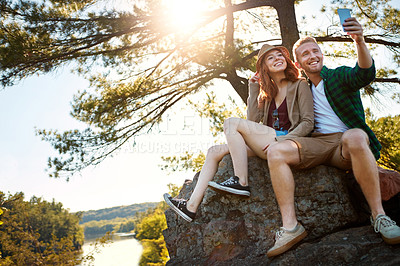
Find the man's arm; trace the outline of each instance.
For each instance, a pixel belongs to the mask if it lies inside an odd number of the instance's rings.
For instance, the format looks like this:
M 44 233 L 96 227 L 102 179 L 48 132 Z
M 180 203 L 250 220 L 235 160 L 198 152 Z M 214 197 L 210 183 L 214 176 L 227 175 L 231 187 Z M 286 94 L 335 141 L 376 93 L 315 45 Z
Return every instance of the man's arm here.
M 344 28 L 354 41 L 355 42 L 358 56 L 358 64 L 360 68 L 367 68 L 371 67 L 373 63 L 372 58 L 366 45 L 363 34 L 363 29 L 360 23 L 353 17 L 346 19 L 344 25 L 343 23 Z

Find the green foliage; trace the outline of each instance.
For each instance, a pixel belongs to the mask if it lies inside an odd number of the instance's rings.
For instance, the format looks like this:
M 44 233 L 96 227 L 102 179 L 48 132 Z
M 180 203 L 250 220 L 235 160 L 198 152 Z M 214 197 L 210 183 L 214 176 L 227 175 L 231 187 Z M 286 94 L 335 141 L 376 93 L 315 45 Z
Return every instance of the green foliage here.
M 111 220 L 115 218 L 125 218 L 134 216 L 138 212 L 143 212 L 150 208 L 156 207 L 159 204 L 155 202 L 145 202 L 147 203 L 134 204 L 126 206 L 120 206 L 108 208 L 97 210 L 92 210 L 81 212 L 82 219 L 81 220 L 81 224 L 85 223 L 90 221 Z
M 384 117 L 376 119 L 373 118 L 367 109 L 367 121 L 369 125 L 376 135 L 381 144 L 382 144 L 381 157 L 378 161 L 379 165 L 385 168 L 392 169 L 400 172 L 400 115 Z
M 143 266 L 146 265 L 165 265 L 168 260 L 168 252 L 166 248 L 164 238 L 159 238 L 161 239 L 152 240 L 148 240 L 146 239 L 141 241 L 141 243 L 143 247 L 143 252 L 139 262 L 139 265 Z
M 156 208 L 154 212 L 150 215 L 146 217 L 144 217 L 135 229 L 135 233 L 136 233 L 135 237 L 139 240 L 150 239 L 158 239 L 162 237 L 162 230 L 167 229 L 165 217 L 163 212 L 160 208 Z
M 81 221 L 81 225 L 84 230 L 85 238 L 92 238 L 109 233 L 129 232 L 133 231 L 135 222 L 137 220 L 145 214 L 141 213 L 147 213 L 147 209 L 152 209 L 160 203 L 150 202 L 145 203 L 135 204 L 127 206 L 121 206 L 96 210 L 85 211 L 80 213 L 82 217 Z
M 167 227 L 166 219 L 164 213 L 168 206 L 165 202 L 160 202 L 156 208 L 147 210 L 147 213 L 141 213 L 137 220 L 135 222 L 135 238 L 139 240 L 143 247 L 143 252 L 139 264 L 142 265 L 163 265 L 167 262 L 169 256 L 162 233 Z M 173 197 L 177 196 L 181 188 L 172 184 L 168 184 L 169 192 Z
M 91 238 L 106 234 L 108 232 L 113 232 L 117 231 L 115 229 L 119 227 L 121 223 L 122 223 L 126 220 L 121 220 L 121 218 L 115 218 L 117 219 L 108 220 L 92 221 L 85 223 L 80 226 L 82 226 L 84 230 L 84 234 L 86 238 Z
M 223 134 L 223 124 L 226 119 L 230 117 L 236 117 L 245 118 L 245 111 L 246 107 L 243 103 L 239 104 L 233 99 L 229 98 L 228 102 L 221 104 L 217 99 L 216 94 L 212 92 L 207 94 L 207 98 L 202 102 L 195 103 L 190 101 L 189 104 L 194 107 L 200 117 L 208 119 L 210 123 L 210 131 L 215 139 L 216 143 L 220 142 L 225 143 L 225 138 Z M 177 156 L 162 156 L 161 159 L 166 163 L 160 168 L 170 172 L 191 170 L 196 172 L 200 171 L 204 163 L 206 154 L 202 151 L 197 154 L 186 151 L 182 154 Z
M 135 221 L 139 218 L 136 214 L 135 216 L 122 218 L 116 218 L 109 220 L 90 221 L 82 224 L 81 225 L 84 231 L 85 238 L 90 239 L 105 235 L 107 233 L 125 233 L 134 231 Z
M 177 185 L 171 183 L 167 185 L 169 190 L 169 194 L 173 197 L 174 197 L 178 196 L 179 192 L 180 191 L 182 187 L 178 187 Z
M 39 198 L 34 197 L 29 201 L 24 201 L 24 195 L 21 193 L 6 196 L 4 193 L 0 192 L 0 207 L 4 212 L 0 217 L 2 224 L 0 227 L 0 243 L 1 265 L 75 265 L 80 262 L 81 246 L 83 243 L 83 232 L 79 225 L 80 214 L 72 214 L 62 208 L 62 203 L 51 202 L 47 202 Z
M 167 227 L 166 221 L 164 213 L 165 209 L 165 205 L 162 203 L 146 216 L 139 220 L 135 225 L 135 236 L 141 243 L 143 247 L 143 251 L 142 256 L 140 260 L 140 265 L 164 265 L 168 259 L 168 252 L 166 248 L 164 239 L 162 233 Z
M 127 222 L 121 223 L 116 231 L 117 232 L 119 233 L 130 232 L 134 230 L 135 226 L 134 220 L 128 220 Z

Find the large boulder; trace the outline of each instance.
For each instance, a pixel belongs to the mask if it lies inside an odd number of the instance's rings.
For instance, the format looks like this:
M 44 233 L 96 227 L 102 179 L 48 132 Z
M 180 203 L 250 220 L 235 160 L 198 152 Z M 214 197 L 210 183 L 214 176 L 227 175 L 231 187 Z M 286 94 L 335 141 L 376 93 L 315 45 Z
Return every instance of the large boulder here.
M 369 221 L 368 206 L 351 173 L 331 167 L 321 166 L 306 171 L 293 171 L 296 184 L 295 196 L 297 217 L 309 233 L 297 248 L 273 259 L 268 259 L 265 252 L 274 244 L 274 234 L 281 224 L 280 214 L 271 185 L 267 163 L 263 160 L 255 157 L 249 159 L 249 183 L 251 191 L 250 198 L 221 193 L 208 188 L 193 223 L 186 222 L 169 209 L 165 212 L 168 228 L 163 232 L 170 257 L 169 265 L 235 265 L 298 264 L 327 264 L 334 256 L 338 257 L 335 264 L 350 264 L 360 262 L 374 262 L 375 256 L 388 258 L 390 263 L 399 262 L 400 246 L 387 246 L 370 226 L 366 226 Z M 215 181 L 219 182 L 227 179 L 234 174 L 231 158 L 228 154 L 220 163 Z M 192 181 L 186 181 L 178 197 L 189 199 L 199 176 L 197 174 Z M 374 252 L 372 256 L 367 255 L 377 248 L 385 253 Z

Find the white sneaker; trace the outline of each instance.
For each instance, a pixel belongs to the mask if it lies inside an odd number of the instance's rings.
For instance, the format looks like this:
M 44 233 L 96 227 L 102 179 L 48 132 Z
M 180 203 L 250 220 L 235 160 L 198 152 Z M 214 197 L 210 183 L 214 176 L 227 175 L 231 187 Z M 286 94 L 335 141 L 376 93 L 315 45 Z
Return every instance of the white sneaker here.
M 378 214 L 375 220 L 371 217 L 371 223 L 374 228 L 375 233 L 380 233 L 384 241 L 389 244 L 399 244 L 400 242 L 400 227 L 396 225 L 396 222 L 392 220 L 387 216 L 382 214 Z
M 297 243 L 299 242 L 307 236 L 307 233 L 304 228 L 300 223 L 297 223 L 296 227 L 290 231 L 281 226 L 280 230 L 276 233 L 275 240 L 276 240 L 275 244 L 272 248 L 268 250 L 267 255 L 269 257 L 271 257 L 279 255 L 285 252 L 291 248 Z

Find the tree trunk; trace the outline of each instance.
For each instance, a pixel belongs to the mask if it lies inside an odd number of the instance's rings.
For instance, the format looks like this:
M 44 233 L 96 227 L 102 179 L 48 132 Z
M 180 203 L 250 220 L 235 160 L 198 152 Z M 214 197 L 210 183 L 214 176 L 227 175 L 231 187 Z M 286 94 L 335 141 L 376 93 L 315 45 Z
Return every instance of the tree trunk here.
M 229 73 L 226 78 L 227 82 L 228 80 L 232 86 L 241 98 L 245 104 L 247 104 L 248 92 L 248 80 L 245 78 L 239 76 L 235 73 Z
M 234 52 L 234 21 L 233 12 L 227 11 L 227 20 L 225 38 L 225 54 L 227 58 L 232 59 L 227 61 L 232 61 L 232 64 L 228 65 L 226 73 L 227 77 L 226 78 L 235 89 L 238 94 L 245 103 L 247 102 L 248 93 L 247 84 L 248 84 L 247 79 L 241 77 L 237 75 L 236 69 L 234 65 L 233 66 L 233 61 L 235 57 Z M 225 0 L 225 8 L 228 10 L 232 9 L 232 5 L 231 0 Z
M 293 59 L 292 48 L 295 42 L 300 38 L 296 20 L 294 4 L 294 0 L 282 0 L 278 3 L 273 6 L 277 10 L 279 21 L 280 29 L 282 41 L 282 45 L 286 47 L 289 51 Z
M 294 44 L 299 38 L 299 33 L 296 20 L 294 4 L 294 0 L 283 0 L 272 2 L 267 0 L 263 1 L 257 0 L 259 1 L 249 1 L 244 3 L 249 4 L 253 4 L 259 7 L 261 2 L 266 3 L 266 5 L 274 7 L 277 11 L 278 15 L 280 28 L 282 43 L 289 51 L 293 59 L 292 48 Z M 247 103 L 248 93 L 248 80 L 244 78 L 238 76 L 235 71 L 230 71 L 227 75 L 226 81 L 227 79 L 238 94 L 240 96 L 244 103 Z

